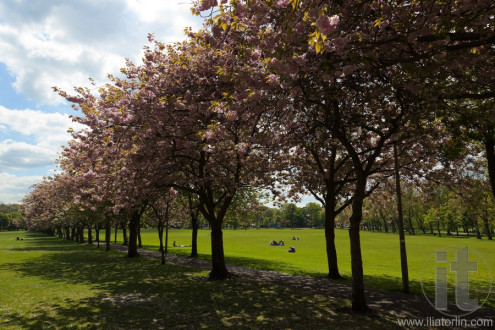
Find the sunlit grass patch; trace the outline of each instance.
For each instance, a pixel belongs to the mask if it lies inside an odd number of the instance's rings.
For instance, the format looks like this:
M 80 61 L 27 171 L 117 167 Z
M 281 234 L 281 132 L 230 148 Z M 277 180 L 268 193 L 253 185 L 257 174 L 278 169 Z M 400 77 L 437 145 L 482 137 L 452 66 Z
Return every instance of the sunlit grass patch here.
M 325 248 L 324 230 L 316 229 L 250 229 L 248 230 L 224 230 L 224 246 L 227 263 L 229 264 L 309 276 L 324 277 L 328 272 Z M 425 263 L 429 267 L 428 262 L 434 252 L 446 246 L 466 246 L 478 252 L 487 262 L 487 266 L 479 267 L 479 271 L 470 277 L 471 285 L 485 291 L 493 279 L 488 271 L 495 275 L 495 241 L 478 240 L 474 237 L 435 237 L 427 235 L 406 235 L 406 242 L 411 293 L 422 295 L 421 280 L 425 281 L 426 286 L 430 287 L 434 284 L 429 276 L 423 276 Z M 398 234 L 382 233 L 361 231 L 365 285 L 369 287 L 398 291 L 402 289 Z M 349 237 L 346 229 L 336 229 L 336 244 L 339 261 L 339 270 L 349 283 L 351 277 Z M 211 260 L 210 249 L 210 238 L 208 230 L 200 230 L 198 236 L 198 252 L 203 260 Z M 156 230 L 142 230 L 144 249 L 158 250 L 158 240 Z M 180 244 L 189 244 L 191 239 L 191 230 L 175 229 L 170 231 L 170 242 L 176 241 Z M 190 254 L 190 248 L 168 246 L 170 253 L 186 256 Z M 495 307 L 495 294 L 491 293 L 484 306 Z M 283 240 L 286 246 L 269 246 L 268 243 L 273 240 Z M 450 274 L 449 281 L 451 287 L 455 285 L 455 274 Z M 289 246 L 296 247 L 296 253 L 287 253 Z M 292 240 L 292 236 L 299 237 L 299 240 Z
M 147 329 L 174 328 L 250 328 L 290 328 L 294 329 L 327 328 L 333 324 L 348 328 L 367 327 L 371 324 L 381 328 L 394 326 L 395 320 L 384 318 L 377 323 L 367 316 L 350 315 L 338 311 L 348 303 L 283 287 L 235 277 L 225 281 L 208 281 L 206 272 L 169 264 L 162 266 L 158 260 L 143 258 L 127 258 L 121 253 L 58 239 L 32 233 L 0 233 L 0 329 L 38 328 Z M 20 242 L 15 240 L 16 235 L 22 235 L 25 240 Z

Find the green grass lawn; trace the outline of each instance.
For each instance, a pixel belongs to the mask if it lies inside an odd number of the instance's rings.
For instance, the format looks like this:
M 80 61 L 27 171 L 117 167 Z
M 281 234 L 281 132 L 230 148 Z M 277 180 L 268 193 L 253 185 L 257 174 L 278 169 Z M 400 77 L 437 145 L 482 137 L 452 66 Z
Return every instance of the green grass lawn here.
M 127 258 L 121 253 L 67 241 L 41 234 L 24 232 L 0 232 L 0 329 L 65 329 L 69 328 L 106 329 L 215 328 L 275 328 L 314 329 L 334 327 L 355 328 L 395 328 L 395 321 L 375 314 L 363 316 L 349 314 L 349 302 L 332 300 L 325 297 L 305 293 L 241 278 L 233 278 L 226 281 L 207 281 L 207 272 L 167 264 L 163 267 L 158 261 L 145 258 Z M 302 237 L 296 246 L 303 251 L 307 237 L 303 232 L 297 233 Z M 206 251 L 207 231 L 201 231 L 201 250 Z M 182 240 L 187 231 L 173 231 L 176 240 Z M 286 248 L 275 248 L 265 253 L 272 254 L 281 253 Z M 152 244 L 152 232 L 144 236 Z M 256 259 L 255 255 L 246 260 L 251 263 Z M 228 238 L 227 249 L 233 244 Z M 15 240 L 16 236 L 23 237 L 22 241 Z M 260 237 L 260 243 L 266 243 Z M 289 259 L 280 263 L 289 263 Z M 266 264 L 273 264 L 268 260 Z
M 316 229 L 252 229 L 248 230 L 224 230 L 224 246 L 227 263 L 261 269 L 273 270 L 288 273 L 320 277 L 328 273 L 325 250 L 324 231 Z M 409 276 L 411 283 L 411 293 L 422 294 L 421 281 L 423 272 L 423 281 L 427 293 L 433 295 L 434 269 L 437 265 L 432 258 L 435 251 L 450 245 L 449 252 L 466 246 L 478 252 L 487 263 L 488 267 L 478 257 L 479 265 L 478 273 L 470 273 L 470 288 L 479 289 L 480 304 L 485 299 L 489 291 L 492 276 L 489 270 L 495 275 L 495 241 L 479 240 L 473 237 L 435 237 L 427 235 L 406 236 L 406 244 L 408 255 Z M 402 290 L 398 235 L 363 231 L 361 234 L 365 280 L 365 286 L 397 291 Z M 340 272 L 346 279 L 351 280 L 348 230 L 337 229 L 336 234 L 336 242 Z M 169 252 L 186 256 L 191 252 L 189 247 L 176 248 L 171 246 L 174 240 L 179 244 L 191 244 L 191 230 L 178 229 L 169 231 Z M 200 230 L 198 236 L 198 252 L 201 258 L 210 260 L 210 239 L 208 230 Z M 159 245 L 156 230 L 142 230 L 143 247 L 147 249 L 157 250 Z M 491 293 L 484 306 L 495 307 L 495 293 Z M 276 247 L 267 245 L 272 240 L 284 240 L 285 247 Z M 448 278 L 452 288 L 449 292 L 452 296 L 455 274 L 451 272 Z M 296 253 L 288 253 L 289 246 L 296 247 Z M 291 240 L 293 235 L 301 239 L 295 241 Z M 122 237 L 119 231 L 118 240 Z M 454 261 L 451 256 L 450 261 Z

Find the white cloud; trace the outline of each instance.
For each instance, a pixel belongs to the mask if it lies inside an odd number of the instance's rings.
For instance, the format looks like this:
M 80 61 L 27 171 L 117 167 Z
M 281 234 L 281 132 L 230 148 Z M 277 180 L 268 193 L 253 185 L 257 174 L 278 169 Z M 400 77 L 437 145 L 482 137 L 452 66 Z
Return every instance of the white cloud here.
M 0 202 L 5 203 L 17 203 L 21 201 L 24 197 L 26 193 L 32 185 L 42 180 L 42 176 L 24 176 L 20 177 L 15 175 L 3 172 L 0 172 Z
M 13 110 L 0 106 L 0 126 L 4 127 L 3 131 L 7 131 L 7 133 L 18 133 L 25 137 L 29 137 L 35 141 L 34 144 L 7 139 L 0 141 L 0 170 L 4 171 L 25 169 L 48 166 L 53 166 L 57 157 L 57 153 L 61 151 L 61 146 L 66 144 L 71 135 L 66 131 L 71 127 L 78 129 L 82 127 L 72 122 L 68 115 L 57 113 L 44 113 L 40 111 L 30 110 Z
M 19 0 L 17 1 L 0 1 L 0 62 L 4 63 L 15 78 L 14 88 L 39 103 L 59 104 L 63 100 L 50 90 L 52 86 L 57 86 L 68 91 L 72 91 L 73 86 L 87 85 L 88 78 L 92 77 L 99 83 L 105 81 L 108 73 L 116 74 L 124 64 L 124 58 L 138 61 L 148 33 L 155 33 L 158 40 L 169 42 L 183 40 L 183 29 L 187 26 L 199 27 L 201 21 L 190 14 L 188 2 L 183 0 L 82 0 L 75 1 L 54 0 Z
M 14 0 L 8 1 L 0 0 L 0 61 L 15 80 L 13 84 L 20 98 L 27 97 L 39 105 L 63 103 L 63 99 L 52 91 L 51 87 L 56 86 L 70 93 L 74 86 L 88 86 L 88 78 L 92 77 L 98 85 L 106 83 L 108 74 L 117 74 L 127 58 L 139 62 L 143 46 L 147 44 L 147 33 L 154 33 L 157 40 L 168 42 L 184 40 L 184 28 L 190 26 L 197 30 L 201 24 L 201 19 L 192 16 L 189 10 L 191 1 L 185 0 Z M 30 185 L 41 179 L 32 173 L 51 172 L 47 168 L 53 168 L 61 145 L 66 144 L 70 136 L 66 131 L 73 124 L 67 115 L 31 110 L 13 110 L 3 107 L 0 99 L 0 201 L 9 202 L 21 200 Z M 19 171 L 29 172 L 31 176 L 17 176 Z
M 56 156 L 56 151 L 28 144 L 23 142 L 17 142 L 10 140 L 5 140 L 0 142 L 0 170 L 18 170 L 42 167 L 53 166 Z

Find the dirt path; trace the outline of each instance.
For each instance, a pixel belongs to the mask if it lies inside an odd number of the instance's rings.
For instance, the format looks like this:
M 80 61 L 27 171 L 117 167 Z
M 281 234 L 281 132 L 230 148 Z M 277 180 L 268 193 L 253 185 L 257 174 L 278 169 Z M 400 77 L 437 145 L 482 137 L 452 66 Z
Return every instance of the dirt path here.
M 351 287 L 349 284 L 323 278 L 316 278 L 282 273 L 271 271 L 253 269 L 239 266 L 228 265 L 228 270 L 235 275 L 242 277 L 273 284 L 289 287 L 306 292 L 317 294 L 338 299 L 351 299 Z M 387 312 L 398 318 L 420 318 L 424 319 L 428 317 L 453 319 L 451 317 L 445 316 L 433 308 L 429 303 L 424 296 L 419 296 L 415 295 L 376 289 L 366 289 L 367 300 L 370 308 L 383 312 Z M 198 269 L 207 270 L 211 270 L 211 263 L 207 261 L 198 259 L 178 256 L 176 255 L 166 254 L 166 262 Z M 495 320 L 495 310 L 490 308 L 482 308 L 462 318 L 469 319 L 477 319 L 486 318 Z M 138 253 L 142 256 L 161 260 L 161 253 L 159 252 L 138 249 Z M 127 247 L 119 245 L 112 244 L 111 247 L 116 250 L 127 252 Z M 451 304 L 448 309 L 455 308 L 455 304 Z

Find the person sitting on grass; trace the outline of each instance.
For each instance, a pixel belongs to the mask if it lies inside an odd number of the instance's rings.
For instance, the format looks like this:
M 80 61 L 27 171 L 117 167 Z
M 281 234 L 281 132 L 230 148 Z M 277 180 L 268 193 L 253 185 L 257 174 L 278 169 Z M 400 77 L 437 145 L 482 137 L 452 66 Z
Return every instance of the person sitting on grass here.
M 293 235 L 292 240 L 296 240 L 296 237 L 294 236 Z
M 271 246 L 277 246 L 278 245 L 276 241 L 274 240 L 273 240 L 268 244 Z
M 296 251 L 295 252 L 295 247 L 291 246 L 289 250 L 287 251 L 290 253 L 295 253 Z
M 191 247 L 191 245 L 178 245 L 175 240 L 173 243 L 174 248 L 175 247 Z
M 281 239 L 278 244 L 280 246 L 284 246 L 285 245 L 283 241 Z

